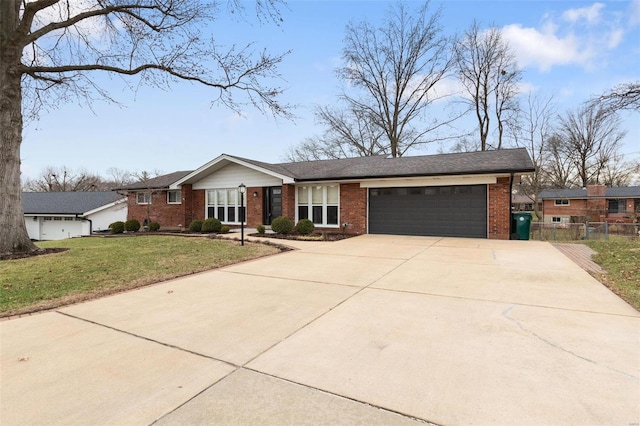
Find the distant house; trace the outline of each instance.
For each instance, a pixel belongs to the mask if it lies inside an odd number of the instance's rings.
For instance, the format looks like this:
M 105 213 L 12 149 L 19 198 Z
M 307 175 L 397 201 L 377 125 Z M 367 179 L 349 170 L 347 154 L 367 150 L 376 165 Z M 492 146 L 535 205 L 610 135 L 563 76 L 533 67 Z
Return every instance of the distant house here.
M 560 223 L 583 222 L 587 220 L 591 222 L 600 222 L 627 223 L 638 222 L 640 215 L 640 186 L 609 188 L 603 185 L 590 185 L 586 188 L 578 189 L 548 189 L 541 192 L 539 198 L 543 200 L 543 220 L 547 223 Z
M 530 196 L 519 194 L 515 194 L 517 195 L 513 195 L 512 200 L 513 211 L 520 212 L 534 212 L 534 201 Z M 538 211 L 542 212 L 542 202 L 540 199 L 538 202 Z
M 311 219 L 317 229 L 327 232 L 416 235 L 449 236 L 498 239 L 509 239 L 511 234 L 511 191 L 521 175 L 533 172 L 534 168 L 526 149 L 507 149 L 494 151 L 398 157 L 377 156 L 274 164 L 223 154 L 192 171 L 177 172 L 123 187 L 128 195 L 128 217 L 142 222 L 146 219 L 159 223 L 162 228 L 187 227 L 193 219 L 217 218 L 225 225 L 236 227 L 243 223 L 252 228 L 260 224 L 269 225 L 278 216 L 286 216 L 294 223 L 304 219 Z
M 57 240 L 81 236 L 89 235 L 93 232 L 107 230 L 109 225 L 116 221 L 125 221 L 127 217 L 127 208 L 126 197 L 111 191 L 99 191 L 95 192 L 22 192 L 22 201 L 26 227 L 30 238 L 34 240 Z

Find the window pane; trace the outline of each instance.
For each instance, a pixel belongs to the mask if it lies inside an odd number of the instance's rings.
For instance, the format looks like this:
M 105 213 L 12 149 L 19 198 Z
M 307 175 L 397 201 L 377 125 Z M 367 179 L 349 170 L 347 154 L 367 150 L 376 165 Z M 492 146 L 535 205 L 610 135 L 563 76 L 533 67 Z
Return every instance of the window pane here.
M 215 203 L 215 195 L 216 191 L 207 191 L 207 204 L 210 205 L 214 205 Z M 213 217 L 212 215 L 211 217 Z
M 207 210 L 207 218 L 214 218 L 215 216 L 215 211 L 214 207 L 208 207 Z
M 230 222 L 236 222 L 235 213 L 236 208 L 234 207 L 228 207 L 227 211 L 228 213 L 227 221 Z
M 220 220 L 221 221 L 225 221 L 225 208 L 220 206 L 220 207 L 217 208 L 217 214 L 216 218 Z
M 313 218 L 312 220 L 314 224 L 321 224 L 323 223 L 322 206 L 313 206 L 313 211 L 312 209 L 313 214 Z
M 230 205 L 236 205 L 237 203 L 237 190 L 233 189 L 231 189 L 227 191 L 228 196 L 227 200 L 227 204 Z
M 332 225 L 337 225 L 338 223 L 338 207 L 336 206 L 328 206 L 327 209 L 327 224 Z
M 217 204 L 220 205 L 225 205 L 226 203 L 226 191 L 224 190 L 217 190 Z
M 331 186 L 327 187 L 327 203 L 330 204 L 338 204 L 339 202 L 339 188 L 336 184 L 335 186 Z
M 312 203 L 315 204 L 322 204 L 323 200 L 323 187 L 321 186 L 314 186 L 312 189 Z
M 298 219 L 300 220 L 304 219 L 308 219 L 308 206 L 299 206 L 298 209 Z
M 298 204 L 305 205 L 309 204 L 308 203 L 308 187 L 298 187 Z

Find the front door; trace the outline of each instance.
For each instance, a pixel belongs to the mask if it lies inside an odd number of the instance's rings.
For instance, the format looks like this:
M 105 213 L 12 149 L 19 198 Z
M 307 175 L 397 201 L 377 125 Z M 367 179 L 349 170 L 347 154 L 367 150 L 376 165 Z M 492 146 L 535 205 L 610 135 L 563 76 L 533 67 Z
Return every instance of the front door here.
M 268 187 L 263 189 L 264 209 L 263 208 L 264 213 L 263 222 L 266 225 L 270 225 L 273 219 L 282 215 L 282 187 Z

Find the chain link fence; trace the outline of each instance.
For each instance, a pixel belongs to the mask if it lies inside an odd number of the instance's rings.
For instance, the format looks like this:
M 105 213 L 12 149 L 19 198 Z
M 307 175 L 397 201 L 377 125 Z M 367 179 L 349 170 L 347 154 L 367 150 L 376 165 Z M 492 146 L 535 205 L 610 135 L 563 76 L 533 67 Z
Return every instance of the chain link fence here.
M 530 239 L 534 240 L 549 241 L 569 241 L 592 240 L 607 240 L 611 237 L 617 237 L 633 239 L 640 239 L 640 223 L 610 223 L 604 222 L 566 223 L 552 223 L 532 222 L 530 232 Z

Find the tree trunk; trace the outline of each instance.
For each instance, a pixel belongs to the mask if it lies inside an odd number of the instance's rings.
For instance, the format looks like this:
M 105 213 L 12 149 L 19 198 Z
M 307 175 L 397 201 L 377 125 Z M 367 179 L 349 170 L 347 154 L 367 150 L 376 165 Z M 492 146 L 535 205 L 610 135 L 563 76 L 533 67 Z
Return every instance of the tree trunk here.
M 12 38 L 18 20 L 16 2 L 2 0 L 0 6 L 0 254 L 22 253 L 35 251 L 39 249 L 31 242 L 26 229 L 21 197 L 20 168 L 20 147 L 22 139 L 22 104 L 21 74 L 19 70 L 22 48 L 15 43 Z

